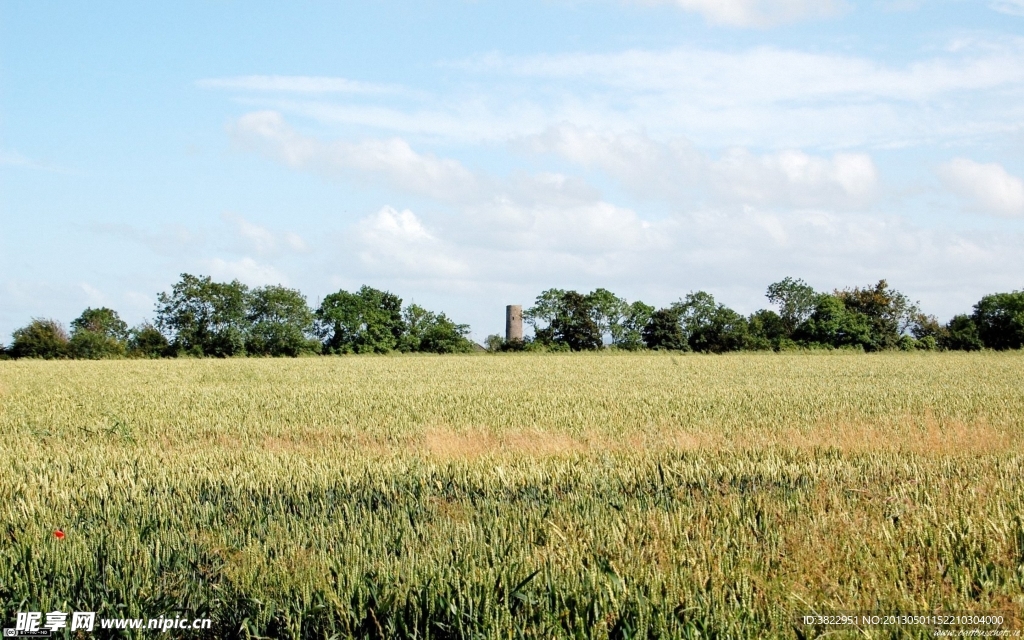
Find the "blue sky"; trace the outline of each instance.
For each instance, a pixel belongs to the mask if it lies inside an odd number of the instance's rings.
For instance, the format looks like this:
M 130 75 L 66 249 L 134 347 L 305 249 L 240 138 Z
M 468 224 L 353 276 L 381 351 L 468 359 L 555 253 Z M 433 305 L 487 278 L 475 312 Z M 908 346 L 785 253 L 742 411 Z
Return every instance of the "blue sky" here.
M 132 324 L 151 317 L 157 292 L 169 289 L 181 272 L 300 288 L 314 305 L 325 294 L 370 283 L 471 324 L 475 338 L 502 331 L 504 304 L 529 304 L 543 288 L 607 289 L 660 306 L 702 288 L 743 313 L 765 306 L 764 288 L 790 274 L 822 290 L 887 280 L 942 319 L 969 308 L 982 294 L 1024 288 L 1024 0 L 961 1 L 737 0 L 302 3 L 216 2 L 190 3 L 0 2 L 0 342 L 33 317 L 53 317 L 67 323 L 88 306 L 113 306 Z

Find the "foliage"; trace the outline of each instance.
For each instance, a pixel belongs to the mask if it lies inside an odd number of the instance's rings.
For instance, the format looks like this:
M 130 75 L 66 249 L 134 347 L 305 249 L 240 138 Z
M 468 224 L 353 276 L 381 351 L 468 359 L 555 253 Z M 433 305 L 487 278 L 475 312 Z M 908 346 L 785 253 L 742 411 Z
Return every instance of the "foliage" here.
M 128 327 L 115 310 L 103 307 L 98 309 L 88 308 L 76 319 L 71 323 L 72 331 L 69 346 L 71 355 L 75 358 L 84 359 L 103 359 L 124 357 L 127 351 Z
M 978 328 L 971 316 L 961 314 L 953 317 L 945 327 L 939 343 L 942 348 L 952 350 L 975 351 L 984 348 L 984 344 L 979 336 Z
M 1016 291 L 1011 293 L 1001 293 L 984 296 L 975 306 L 972 318 L 977 328 L 978 336 L 986 348 L 1001 350 L 1010 349 L 1020 349 L 1024 344 L 1024 291 Z
M 1024 344 L 1024 291 L 986 295 L 974 307 L 973 315 L 958 315 L 944 325 L 882 279 L 874 285 L 819 294 L 803 280 L 788 277 L 769 286 L 765 295 L 779 310 L 760 309 L 746 318 L 700 290 L 659 311 L 639 300 L 631 303 L 602 287 L 587 293 L 554 288 L 543 291 L 523 315 L 535 334 L 521 341 L 507 342 L 497 335 L 488 336 L 486 351 L 595 351 L 607 346 L 630 351 L 646 349 L 720 353 L 743 350 L 850 349 L 869 351 L 1020 349 Z M 328 296 L 314 313 L 301 292 L 281 286 L 266 286 L 250 290 L 240 282 L 222 283 L 184 273 L 169 293 L 158 294 L 156 323 L 129 330 L 114 309 L 89 307 L 71 325 L 71 337 L 51 321 L 38 320 L 16 332 L 14 343 L 0 351 L 0 358 L 97 358 L 177 356 L 295 356 L 321 352 L 326 354 L 408 352 L 463 353 L 475 350 L 466 325 L 415 304 L 403 308 L 401 297 L 365 285 L 353 294 L 342 290 Z
M 679 310 L 675 308 L 664 308 L 653 312 L 643 331 L 643 339 L 646 346 L 651 349 L 657 350 L 690 351 L 690 346 L 681 324 Z
M 382 291 L 363 285 L 357 293 L 351 293 L 341 290 L 326 297 L 316 312 L 317 331 L 323 341 L 323 348 L 325 353 L 387 353 L 397 347 L 405 329 L 402 317 L 402 300 L 389 292 Z
M 776 337 L 765 337 L 770 340 L 776 340 L 790 337 L 802 323 L 808 319 L 817 307 L 819 295 L 813 288 L 801 279 L 787 277 L 780 281 L 769 285 L 766 296 L 771 303 L 778 305 L 780 310 L 778 316 L 780 318 L 783 331 Z M 777 327 L 773 326 L 772 333 L 777 332 Z
M 618 348 L 631 351 L 641 350 L 645 345 L 643 331 L 650 321 L 655 308 L 640 301 L 636 301 L 625 306 L 622 315 L 617 322 L 611 325 L 612 344 Z
M 246 350 L 250 355 L 265 356 L 295 356 L 317 353 L 320 348 L 319 342 L 312 337 L 314 317 L 307 304 L 306 298 L 299 291 L 281 286 L 263 286 L 250 291 L 247 301 L 247 313 Z
M 247 312 L 248 288 L 236 280 L 229 283 L 216 283 L 209 276 L 199 277 L 188 274 L 181 274 L 181 280 L 173 286 L 171 292 L 158 294 L 156 326 L 171 336 L 171 346 L 175 352 L 188 355 L 221 357 L 244 355 L 247 332 Z
M 762 309 L 752 314 L 748 319 L 748 337 L 747 348 L 753 350 L 780 350 L 789 340 L 793 332 L 780 315 L 774 311 Z
M 1024 353 L 989 353 L 930 357 L 742 354 L 726 358 L 653 354 L 572 355 L 548 358 L 345 358 L 85 363 L 0 362 L 0 536 L 0 617 L 10 625 L 18 611 L 96 611 L 100 617 L 210 616 L 216 627 L 203 638 L 738 638 L 847 637 L 824 628 L 793 630 L 798 615 L 810 612 L 1019 611 L 1024 500 L 1024 396 L 1019 392 Z M 931 638 L 931 628 L 900 627 L 898 631 L 867 629 L 862 635 Z
M 587 296 L 574 291 L 569 291 L 564 293 L 560 302 L 560 307 L 549 328 L 551 333 L 551 341 L 560 344 L 566 345 L 573 351 L 593 350 L 600 349 L 603 345 L 601 326 L 596 317 L 600 315 L 595 306 L 594 300 Z
M 604 295 L 607 291 L 599 289 L 590 295 L 557 289 L 550 289 L 541 293 L 536 300 L 534 306 L 524 312 L 524 319 L 535 327 L 535 340 L 543 344 L 563 345 L 573 351 L 592 350 L 599 349 L 603 346 L 602 325 L 609 326 L 613 320 L 604 313 L 617 313 L 617 307 L 612 299 Z
M 865 347 L 872 344 L 872 327 L 869 319 L 863 313 L 850 310 L 838 296 L 826 294 L 820 295 L 813 312 L 809 318 L 799 326 L 794 336 L 805 343 L 813 346 L 846 347 Z
M 535 343 L 549 347 L 564 347 L 574 351 L 601 349 L 606 342 L 620 349 L 633 350 L 644 348 L 643 331 L 655 309 L 640 301 L 630 303 L 604 288 L 599 288 L 587 294 L 559 289 L 548 289 L 538 296 L 534 305 L 524 312 L 524 319 L 535 328 Z
M 157 358 L 168 355 L 170 344 L 166 337 L 151 323 L 144 322 L 130 331 L 128 342 L 128 354 L 133 357 L 144 358 Z
M 469 332 L 469 326 L 464 324 L 456 324 L 443 313 L 435 313 L 415 304 L 407 305 L 403 312 L 404 330 L 398 345 L 399 350 L 407 352 L 452 353 L 467 353 L 473 351 L 473 343 L 466 337 Z
M 70 342 L 66 330 L 57 320 L 36 318 L 28 325 L 16 330 L 13 334 L 13 341 L 8 351 L 12 358 L 63 359 L 71 356 Z
M 127 346 L 125 342 L 96 331 L 86 330 L 78 330 L 73 333 L 69 342 L 70 356 L 77 359 L 108 359 L 124 357 L 127 352 Z
M 720 353 L 740 350 L 746 346 L 748 337 L 748 326 L 745 318 L 722 304 L 717 303 L 710 293 L 700 291 L 689 294 L 682 300 L 672 305 L 677 313 L 691 351 L 710 353 Z
M 911 303 L 908 297 L 894 289 L 893 290 L 883 278 L 874 287 L 854 288 L 835 292 L 834 294 L 852 315 L 865 317 L 870 328 L 867 339 L 862 343 L 866 350 L 874 351 L 900 348 L 900 340 L 912 326 L 915 318 L 920 313 L 917 305 Z
M 502 351 L 505 341 L 503 337 L 497 334 L 491 334 L 486 337 L 484 345 L 487 350 L 488 351 L 493 353 Z
M 94 309 L 89 307 L 80 316 L 71 323 L 72 334 L 82 331 L 88 331 L 104 335 L 123 342 L 128 339 L 128 327 L 115 310 L 104 307 Z

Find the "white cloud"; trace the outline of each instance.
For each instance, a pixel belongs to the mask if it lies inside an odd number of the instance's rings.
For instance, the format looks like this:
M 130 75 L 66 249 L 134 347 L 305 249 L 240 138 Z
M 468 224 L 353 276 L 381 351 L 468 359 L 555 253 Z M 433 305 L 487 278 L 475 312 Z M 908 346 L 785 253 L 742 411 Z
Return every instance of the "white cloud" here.
M 107 296 L 103 294 L 100 290 L 88 283 L 82 281 L 79 286 L 89 305 L 98 307 L 105 306 L 109 304 Z
M 720 195 L 724 198 L 732 197 L 742 202 L 763 205 L 785 205 L 799 207 L 822 206 L 833 208 L 846 208 L 863 206 L 869 203 L 876 193 L 878 181 L 877 171 L 870 157 L 865 154 L 837 154 L 829 158 L 814 156 L 795 150 L 757 156 L 744 149 L 734 149 L 710 164 L 712 179 Z
M 196 253 L 207 245 L 207 234 L 201 231 L 196 231 L 180 225 L 165 225 L 156 231 L 145 230 L 129 224 L 113 223 L 103 223 L 88 226 L 93 232 L 105 235 L 127 239 L 142 245 L 160 255 L 177 257 L 182 255 Z
M 639 0 L 641 4 L 673 4 L 684 10 L 700 13 L 709 23 L 740 27 L 769 27 L 810 18 L 830 17 L 841 12 L 846 8 L 846 4 L 838 0 Z
M 376 213 L 360 221 L 356 226 L 359 241 L 362 246 L 360 257 L 365 264 L 387 273 L 411 273 L 421 277 L 453 277 L 465 274 L 465 265 L 450 256 L 450 251 L 431 234 L 413 212 L 407 209 L 400 212 L 389 206 L 385 206 Z
M 964 158 L 956 158 L 942 165 L 938 172 L 946 187 L 967 200 L 984 212 L 1001 216 L 1012 217 L 1024 215 L 1024 181 L 1010 174 L 998 163 L 983 164 Z
M 990 8 L 998 12 L 1015 16 L 1024 16 L 1024 0 L 998 0 L 989 4 Z
M 723 147 L 739 145 L 767 148 L 849 148 L 864 145 L 893 146 L 928 143 L 952 137 L 976 137 L 1019 130 L 1024 108 L 1024 40 L 985 41 L 975 40 L 956 49 L 893 63 L 858 55 L 808 52 L 774 47 L 759 47 L 729 51 L 693 47 L 653 50 L 513 56 L 492 53 L 441 65 L 465 76 L 443 95 L 423 97 L 410 104 L 384 100 L 371 104 L 311 99 L 252 102 L 326 123 L 457 141 L 502 141 L 539 132 L 563 122 L 604 132 L 624 133 L 641 127 L 659 140 L 682 136 L 702 146 Z
M 298 253 L 306 253 L 309 249 L 302 237 L 292 231 L 278 234 L 262 226 L 250 222 L 240 215 L 228 212 L 224 212 L 220 218 L 233 226 L 238 237 L 247 248 L 261 255 L 273 255 L 278 253 L 283 249 Z
M 252 286 L 287 284 L 288 280 L 284 275 L 272 266 L 261 264 L 249 257 L 244 257 L 238 260 L 226 260 L 222 258 L 217 258 L 202 261 L 203 265 L 207 268 L 214 280 L 226 281 L 236 279 L 247 285 Z
M 310 251 L 309 247 L 301 236 L 293 232 L 285 232 L 282 237 L 284 245 L 290 250 L 297 253 L 304 253 Z
M 831 158 L 811 155 L 796 149 L 758 156 L 742 148 L 730 149 L 716 159 L 699 151 L 688 141 L 681 139 L 659 142 L 641 133 L 605 134 L 568 125 L 550 128 L 543 134 L 522 139 L 513 144 L 517 148 L 537 153 L 555 153 L 584 167 L 602 169 L 639 197 L 664 198 L 678 203 L 692 201 L 699 192 L 706 192 L 720 202 L 738 202 L 770 206 L 826 206 L 838 208 L 863 207 L 871 202 L 878 190 L 878 171 L 868 154 L 835 154 Z
M 226 89 L 261 92 L 320 94 L 328 93 L 367 94 L 396 93 L 402 89 L 391 86 L 350 80 L 345 78 L 329 77 L 258 75 L 203 79 L 196 82 L 197 87 L 212 89 Z
M 297 169 L 304 169 L 331 175 L 343 175 L 355 172 L 375 177 L 399 188 L 448 201 L 461 200 L 478 191 L 476 180 L 472 173 L 456 161 L 438 158 L 432 155 L 416 153 L 404 140 L 397 138 L 382 140 L 371 139 L 356 143 L 340 140 L 327 143 L 302 135 L 287 124 L 278 112 L 264 111 L 244 115 L 232 126 L 232 134 L 236 142 L 244 148 L 258 151 Z

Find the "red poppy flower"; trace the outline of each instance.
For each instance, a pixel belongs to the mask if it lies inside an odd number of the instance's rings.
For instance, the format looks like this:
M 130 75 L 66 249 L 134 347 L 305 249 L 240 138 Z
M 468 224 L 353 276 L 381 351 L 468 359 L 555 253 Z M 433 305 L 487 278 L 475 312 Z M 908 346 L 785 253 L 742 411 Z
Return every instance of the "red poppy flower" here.
M 65 534 L 62 530 L 58 529 L 59 530 L 54 531 L 54 535 L 58 540 L 62 540 L 65 538 Z

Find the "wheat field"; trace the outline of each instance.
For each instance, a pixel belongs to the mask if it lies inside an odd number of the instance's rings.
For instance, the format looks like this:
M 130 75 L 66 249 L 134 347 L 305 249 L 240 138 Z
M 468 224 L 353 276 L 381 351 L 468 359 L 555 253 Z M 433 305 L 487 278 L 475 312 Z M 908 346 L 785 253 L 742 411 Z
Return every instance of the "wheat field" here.
M 213 618 L 216 637 L 352 638 L 708 638 L 813 637 L 829 629 L 801 626 L 797 616 L 814 612 L 1006 612 L 1020 618 L 1024 596 L 1024 353 L 922 354 L 742 354 L 723 356 L 652 354 L 533 354 L 150 361 L 0 362 L 0 616 L 7 627 L 18 611 L 83 610 L 136 618 L 176 611 Z M 859 629 L 859 637 L 931 637 L 930 628 Z

